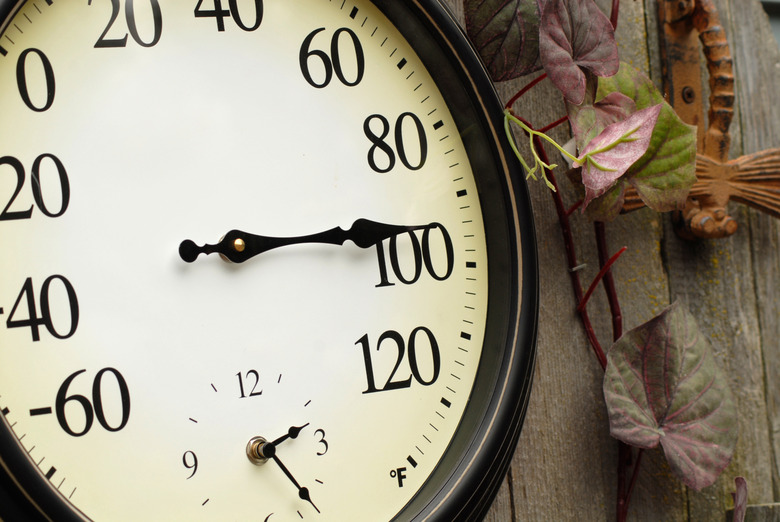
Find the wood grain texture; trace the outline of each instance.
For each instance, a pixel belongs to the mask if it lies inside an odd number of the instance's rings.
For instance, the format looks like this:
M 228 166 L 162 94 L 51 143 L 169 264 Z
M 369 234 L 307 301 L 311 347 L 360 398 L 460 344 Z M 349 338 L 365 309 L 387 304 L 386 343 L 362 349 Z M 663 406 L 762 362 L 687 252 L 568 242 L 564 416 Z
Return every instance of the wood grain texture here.
M 629 514 L 630 521 L 725 520 L 737 474 L 747 477 L 750 504 L 780 502 L 780 223 L 737 204 L 730 207 L 741 228 L 731 239 L 689 242 L 676 238 L 669 218 L 646 209 L 621 217 L 606 227 L 611 252 L 629 247 L 614 269 L 626 331 L 650 319 L 678 297 L 684 301 L 712 342 L 718 361 L 729 374 L 740 409 L 740 438 L 734 460 L 716 484 L 700 492 L 691 491 L 672 475 L 660 450 L 646 451 Z M 601 388 L 602 372 L 590 350 L 577 315 L 558 220 L 549 192 L 542 183 L 529 182 L 539 249 L 541 287 L 540 324 L 534 388 L 522 434 L 509 473 L 486 520 L 496 522 L 520 520 L 615 520 L 617 444 L 609 435 Z M 758 0 L 716 0 L 735 62 L 737 98 L 732 128 L 732 157 L 780 145 L 780 54 Z M 657 0 L 622 0 L 617 34 L 621 59 L 648 73 L 657 86 L 661 85 L 657 30 Z M 553 122 L 565 113 L 558 94 L 544 81 L 515 105 L 515 110 L 538 127 Z M 586 287 L 596 273 L 598 262 L 591 223 L 577 213 L 572 216 L 579 262 L 587 265 L 581 272 Z M 604 292 L 598 291 L 588 308 L 600 341 L 608 348 L 613 334 Z M 531 79 L 524 78 L 496 86 L 505 101 Z M 557 174 L 566 203 L 571 205 L 578 199 L 561 173 Z M 462 0 L 444 0 L 462 21 Z M 568 130 L 557 128 L 552 134 L 560 143 L 569 140 Z M 612 0 L 596 0 L 606 13 Z M 552 161 L 563 164 L 563 159 L 551 154 Z
M 745 515 L 744 522 L 780 522 L 780 503 L 772 503 L 774 504 L 754 505 L 748 506 Z M 726 521 L 729 522 L 733 519 L 733 511 L 728 511 L 726 515 Z
M 776 303 L 778 299 L 777 287 L 762 298 L 757 293 L 758 286 L 773 274 L 756 271 L 754 260 L 770 260 L 778 255 L 778 251 L 755 244 L 751 227 L 751 211 L 739 205 L 731 205 L 731 210 L 742 226 L 737 234 L 727 239 L 690 243 L 679 240 L 669 231 L 665 245 L 673 291 L 687 301 L 703 332 L 711 339 L 716 355 L 730 376 L 732 389 L 738 401 L 740 437 L 734 459 L 717 483 L 699 493 L 689 492 L 690 517 L 694 520 L 717 520 L 732 503 L 730 493 L 734 488 L 734 477 L 740 475 L 747 478 L 750 504 L 773 502 L 772 449 L 768 420 L 764 352 L 772 347 L 762 339 L 760 317 L 765 307 Z M 762 69 L 762 58 L 776 52 L 777 48 L 768 31 L 767 21 L 757 1 L 715 0 L 725 27 L 735 64 L 737 102 L 731 158 L 766 148 L 755 139 L 755 114 L 763 112 L 767 114 L 770 97 L 758 94 L 771 80 Z M 780 136 L 778 128 L 770 136 Z M 780 118 L 775 118 L 774 126 L 780 124 Z
M 757 5 L 749 5 L 747 9 L 732 9 L 732 25 L 735 29 L 735 58 L 740 84 L 737 103 L 742 107 L 741 118 L 743 153 L 751 153 L 780 145 L 780 51 L 777 46 L 768 46 L 759 53 L 750 48 L 753 41 L 771 41 L 772 34 L 765 15 Z M 780 222 L 754 211 L 750 211 L 749 229 L 756 296 L 758 304 L 758 319 L 764 367 L 768 420 L 772 452 L 766 455 L 771 467 L 774 501 L 780 500 L 780 301 L 777 297 L 780 284 Z

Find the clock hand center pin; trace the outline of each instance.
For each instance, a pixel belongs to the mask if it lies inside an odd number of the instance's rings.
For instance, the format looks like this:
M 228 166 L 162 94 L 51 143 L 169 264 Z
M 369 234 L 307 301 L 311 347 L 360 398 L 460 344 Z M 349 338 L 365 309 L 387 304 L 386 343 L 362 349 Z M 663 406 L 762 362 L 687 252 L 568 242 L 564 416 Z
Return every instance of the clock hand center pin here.
M 293 237 L 281 237 L 263 236 L 232 229 L 215 245 L 208 244 L 199 246 L 189 239 L 182 241 L 179 247 L 179 254 L 182 260 L 188 263 L 194 262 L 200 254 L 207 254 L 218 253 L 224 260 L 235 263 L 241 263 L 257 255 L 273 249 L 285 246 L 308 243 L 319 243 L 339 245 L 343 245 L 346 240 L 350 240 L 361 248 L 369 248 L 387 239 L 406 232 L 433 228 L 435 224 L 412 226 L 395 225 L 377 222 L 361 218 L 355 221 L 351 227 L 347 230 L 337 227 L 315 234 Z

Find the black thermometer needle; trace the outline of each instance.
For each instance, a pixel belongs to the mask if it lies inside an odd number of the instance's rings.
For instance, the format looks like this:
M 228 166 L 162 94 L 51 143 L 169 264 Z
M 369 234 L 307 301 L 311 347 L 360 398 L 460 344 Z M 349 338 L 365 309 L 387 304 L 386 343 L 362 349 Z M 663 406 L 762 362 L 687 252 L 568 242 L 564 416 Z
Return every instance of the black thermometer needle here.
M 360 248 L 369 248 L 387 239 L 405 232 L 430 228 L 435 225 L 409 226 L 386 224 L 360 218 L 355 221 L 351 228 L 347 230 L 337 227 L 316 234 L 294 237 L 273 237 L 257 235 L 231 229 L 216 245 L 197 246 L 192 240 L 186 240 L 181 243 L 179 249 L 180 257 L 186 262 L 191 263 L 195 261 L 200 254 L 207 254 L 218 253 L 228 260 L 237 263 L 241 263 L 261 253 L 284 246 L 307 243 L 318 243 L 342 245 L 346 240 L 350 240 Z

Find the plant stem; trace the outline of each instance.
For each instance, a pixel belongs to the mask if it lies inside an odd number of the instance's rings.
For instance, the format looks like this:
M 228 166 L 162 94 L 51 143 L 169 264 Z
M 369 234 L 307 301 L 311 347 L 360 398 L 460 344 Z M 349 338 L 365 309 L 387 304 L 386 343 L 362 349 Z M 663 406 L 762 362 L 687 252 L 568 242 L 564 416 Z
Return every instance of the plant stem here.
M 622 335 L 622 315 L 613 277 L 611 270 L 607 270 L 604 275 L 603 281 L 612 317 L 613 333 L 613 341 L 617 341 Z M 608 248 L 606 240 L 606 228 L 604 222 L 595 222 L 594 227 L 599 258 L 600 266 L 607 267 L 611 265 L 613 261 L 608 259 Z M 623 247 L 619 254 L 625 251 L 626 247 Z
M 566 211 L 566 215 L 569 216 L 582 206 L 583 202 L 583 200 L 579 200 Z
M 630 500 L 638 477 L 644 450 L 640 448 L 637 452 L 630 480 L 626 486 L 626 474 L 632 463 L 633 452 L 631 446 L 619 441 L 619 450 L 618 489 L 618 495 L 616 513 L 616 518 L 617 522 L 625 522 L 627 519 Z
M 615 30 L 617 29 L 619 13 L 619 0 L 613 0 L 610 21 L 612 25 Z
M 513 96 L 505 106 L 506 109 L 511 109 L 515 102 L 520 98 L 533 87 L 546 78 L 548 74 L 544 73 L 538 77 L 533 80 L 519 91 L 518 93 Z
M 617 494 L 616 517 L 617 522 L 625 522 L 627 518 L 628 506 L 628 500 L 626 497 L 626 475 L 631 462 L 632 453 L 629 445 L 619 441 L 618 456 L 618 479 Z
M 571 281 L 578 307 L 578 312 L 586 334 L 602 370 L 606 370 L 606 357 L 594 330 L 585 306 L 587 299 L 583 294 L 582 286 L 578 271 L 578 264 L 569 216 L 581 203 L 576 203 L 570 211 L 566 209 L 554 175 L 549 169 L 545 169 L 546 177 L 554 189 L 551 193 L 559 219 L 565 247 Z M 616 341 L 622 334 L 622 315 L 612 273 L 610 267 L 625 250 L 625 247 L 609 259 L 606 238 L 606 225 L 602 222 L 595 222 L 594 227 L 601 271 L 594 282 L 603 281 L 612 317 L 613 337 Z M 617 522 L 626 522 L 631 496 L 639 474 L 642 452 L 639 450 L 630 480 L 626 482 L 627 475 L 632 459 L 632 447 L 622 442 L 618 442 L 618 470 L 617 503 L 616 510 Z M 539 135 L 534 135 L 534 145 L 543 163 L 549 164 L 549 159 Z
M 575 296 L 576 302 L 580 303 L 583 299 L 583 293 L 582 286 L 578 271 L 578 264 L 569 215 L 559 191 L 556 178 L 549 169 L 545 169 L 547 178 L 555 189 L 551 192 L 558 216 L 564 241 L 570 277 Z M 606 368 L 606 357 L 593 328 L 587 310 L 584 308 L 578 311 L 587 337 L 597 359 L 603 370 Z M 549 160 L 540 138 L 534 135 L 534 144 L 543 162 L 549 164 Z
M 565 122 L 569 119 L 568 115 L 567 115 L 552 123 L 545 126 L 540 129 L 539 128 L 539 132 L 544 133 L 546 133 L 552 129 Z
M 551 193 L 559 219 L 565 247 L 571 282 L 578 305 L 577 309 L 587 337 L 602 370 L 606 370 L 606 355 L 595 333 L 586 308 L 588 298 L 599 281 L 603 283 L 606 292 L 612 318 L 613 339 L 617 340 L 622 334 L 622 315 L 611 266 L 626 249 L 623 248 L 610 258 L 606 237 L 606 225 L 602 222 L 595 222 L 594 229 L 601 270 L 588 294 L 584 295 L 580 277 L 578 272 L 579 268 L 570 220 L 570 216 L 582 203 L 577 203 L 570 209 L 566 209 L 557 184 L 557 180 L 551 170 L 546 167 L 542 167 L 547 180 L 553 189 Z M 639 474 L 642 452 L 639 450 L 630 479 L 627 480 L 628 471 L 631 466 L 632 448 L 624 443 L 619 442 L 617 502 L 616 511 L 617 522 L 626 522 L 631 496 Z M 543 165 L 549 165 L 550 161 L 540 135 L 534 130 L 528 122 L 523 121 L 523 125 L 530 129 L 534 147 Z
M 626 506 L 626 516 L 630 499 L 639 474 L 640 466 L 645 449 L 639 448 L 637 452 L 636 460 L 632 474 L 631 480 L 627 491 L 625 504 Z
M 508 120 L 516 124 L 534 139 L 534 144 L 532 144 L 532 152 L 535 156 L 536 145 L 535 145 L 537 137 L 543 139 L 552 145 L 563 155 L 573 162 L 580 161 L 580 158 L 575 157 L 558 144 L 551 138 L 542 132 L 536 130 L 531 127 L 530 123 L 525 120 L 514 115 L 510 109 L 505 113 Z M 549 161 L 542 160 L 543 167 L 548 170 L 554 167 L 554 166 L 549 165 Z M 610 145 L 604 148 L 604 150 L 609 150 L 606 148 L 614 145 Z M 604 169 L 596 164 L 597 168 Z M 601 149 L 595 152 L 601 152 Z
M 584 309 L 598 284 L 604 280 L 606 288 L 606 281 L 607 277 L 612 282 L 612 277 L 610 268 L 627 249 L 627 247 L 624 247 L 608 260 L 604 260 L 599 251 L 600 258 L 601 270 L 592 283 L 585 294 L 584 298 L 580 302 L 577 307 L 578 311 Z M 619 307 L 619 303 L 615 302 L 615 306 Z M 612 302 L 610 299 L 610 306 L 612 310 Z M 607 291 L 608 298 L 611 292 Z M 614 283 L 612 289 L 614 293 Z
M 622 248 L 617 255 L 608 259 L 609 251 L 606 239 L 606 225 L 602 222 L 594 222 L 594 228 L 600 265 L 604 274 L 603 282 L 612 317 L 613 340 L 617 341 L 622 335 L 622 314 L 612 272 L 609 268 L 614 262 L 615 257 L 624 252 L 626 247 Z M 617 522 L 625 522 L 627 518 L 631 495 L 638 476 L 642 453 L 640 448 L 630 481 L 626 486 L 626 475 L 631 464 L 632 456 L 632 447 L 622 442 L 618 442 L 618 478 L 616 516 Z

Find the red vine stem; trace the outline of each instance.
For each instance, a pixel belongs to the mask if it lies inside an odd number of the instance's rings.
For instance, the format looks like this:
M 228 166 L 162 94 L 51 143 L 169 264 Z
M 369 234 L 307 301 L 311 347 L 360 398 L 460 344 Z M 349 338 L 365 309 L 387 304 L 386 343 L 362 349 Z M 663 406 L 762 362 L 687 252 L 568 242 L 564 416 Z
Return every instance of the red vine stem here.
M 632 453 L 632 447 L 620 441 L 619 448 L 618 491 L 617 510 L 616 517 L 619 522 L 626 521 L 628 513 L 630 499 L 637 481 L 643 454 L 643 448 L 638 450 L 631 477 L 627 487 L 626 484 L 626 472 L 631 465 Z
M 637 456 L 628 490 L 626 494 L 626 511 L 625 515 L 627 516 L 628 504 L 630 499 L 639 474 L 640 465 L 644 451 L 642 448 L 639 448 L 637 452 Z
M 603 260 L 601 250 L 599 250 L 600 261 L 601 269 L 582 299 L 579 303 L 577 309 L 579 311 L 583 310 L 586 306 L 590 298 L 600 282 L 604 279 L 605 287 L 607 287 L 607 279 L 609 279 L 612 284 L 612 289 L 614 293 L 614 283 L 610 269 L 611 267 L 627 249 L 627 247 L 623 247 L 614 255 L 608 260 Z M 604 224 L 597 221 L 596 226 Z M 608 296 L 609 298 L 611 292 L 607 291 Z M 615 302 L 615 303 L 619 308 L 619 303 Z
M 578 271 L 578 265 L 569 214 L 565 206 L 558 187 L 556 178 L 549 169 L 545 169 L 546 176 L 555 189 L 551 192 L 559 219 L 564 241 L 570 277 L 575 295 L 576 302 L 581 303 L 584 297 L 581 282 Z M 587 337 L 597 359 L 603 370 L 606 369 L 606 355 L 598 340 L 586 309 L 577 309 Z M 534 136 L 534 146 L 542 161 L 547 164 L 551 163 L 540 138 Z
M 613 341 L 617 341 L 622 335 L 622 314 L 615 286 L 613 275 L 609 268 L 614 262 L 628 247 L 624 247 L 611 259 L 607 260 L 608 254 L 608 248 L 606 238 L 605 224 L 602 222 L 596 222 L 594 226 L 600 265 L 603 269 L 599 276 L 603 275 L 605 289 L 612 316 L 613 330 Z
M 545 133 L 561 124 L 565 122 L 569 119 L 568 115 L 567 115 L 552 123 L 546 126 L 539 129 L 538 128 L 539 132 Z
M 530 82 L 524 87 L 514 96 L 513 96 L 505 106 L 505 108 L 510 110 L 516 101 L 532 88 L 540 82 L 547 78 L 547 74 L 544 73 Z
M 618 453 L 618 478 L 617 493 L 616 518 L 618 522 L 626 521 L 629 504 L 629 500 L 627 496 L 626 476 L 632 460 L 632 452 L 630 447 L 624 443 L 619 442 Z M 635 467 L 634 472 L 639 468 Z
M 619 0 L 613 0 L 610 21 L 612 25 L 615 30 L 617 29 L 619 12 Z

